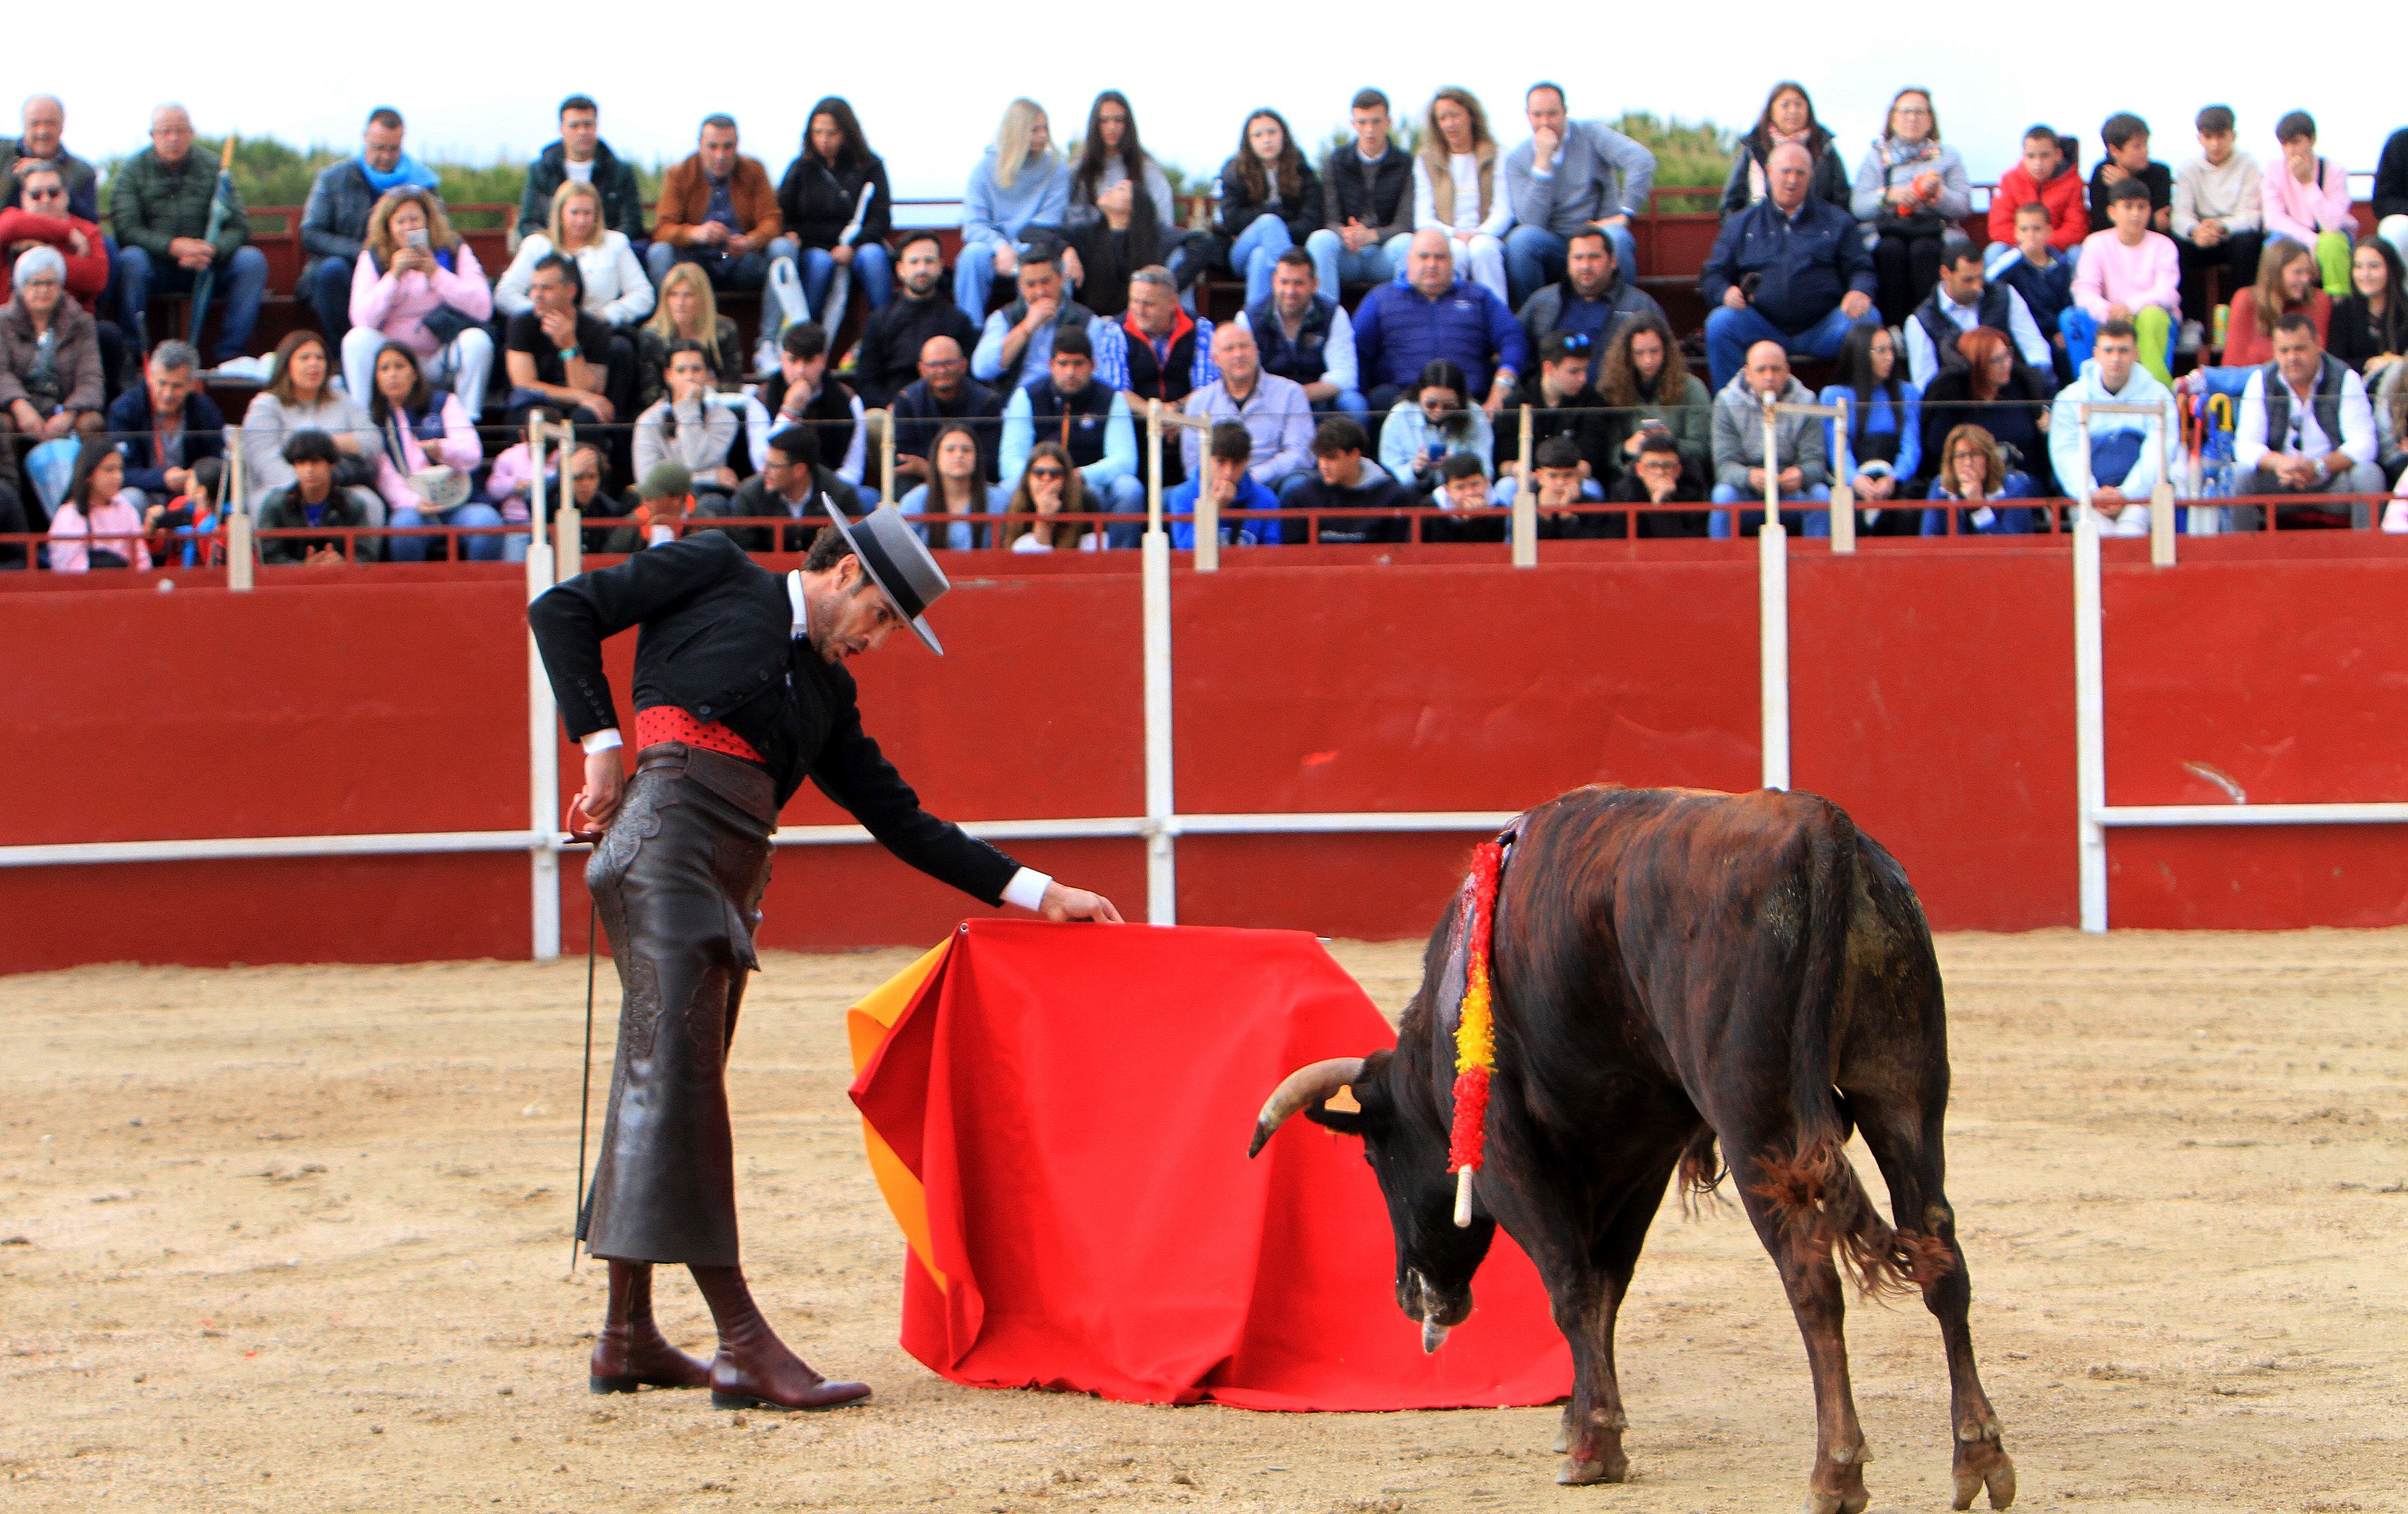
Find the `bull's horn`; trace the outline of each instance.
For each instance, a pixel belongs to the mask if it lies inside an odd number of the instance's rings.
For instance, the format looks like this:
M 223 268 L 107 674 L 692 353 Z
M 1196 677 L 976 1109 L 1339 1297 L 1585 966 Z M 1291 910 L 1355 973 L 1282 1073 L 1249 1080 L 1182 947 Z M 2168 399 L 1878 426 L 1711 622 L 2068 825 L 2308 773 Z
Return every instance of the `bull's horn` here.
M 1354 1057 L 1330 1059 L 1312 1063 L 1289 1074 L 1271 1094 L 1259 1114 L 1249 1153 L 1250 1159 L 1258 1153 L 1276 1130 L 1296 1113 L 1307 1107 L 1319 1104 L 1360 1076 L 1366 1059 Z

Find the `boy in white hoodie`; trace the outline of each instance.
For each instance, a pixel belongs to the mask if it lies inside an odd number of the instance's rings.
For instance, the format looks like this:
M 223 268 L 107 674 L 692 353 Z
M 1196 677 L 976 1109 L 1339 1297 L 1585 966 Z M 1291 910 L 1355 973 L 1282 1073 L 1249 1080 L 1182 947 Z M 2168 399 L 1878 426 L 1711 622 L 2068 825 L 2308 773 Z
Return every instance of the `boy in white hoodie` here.
M 2048 431 L 2052 465 L 2061 486 L 2076 498 L 2086 497 L 2100 518 L 2101 535 L 2140 537 L 2150 532 L 2150 497 L 2158 480 L 2159 436 L 2172 445 L 2176 412 L 2171 390 L 2138 364 L 2139 341 L 2132 322 L 2112 318 L 2099 324 L 2092 357 L 2084 363 L 2076 379 L 2055 396 Z M 2116 413 L 2094 413 L 2089 419 L 2089 475 L 2082 472 L 2080 405 L 2145 405 L 2158 408 L 2160 417 Z

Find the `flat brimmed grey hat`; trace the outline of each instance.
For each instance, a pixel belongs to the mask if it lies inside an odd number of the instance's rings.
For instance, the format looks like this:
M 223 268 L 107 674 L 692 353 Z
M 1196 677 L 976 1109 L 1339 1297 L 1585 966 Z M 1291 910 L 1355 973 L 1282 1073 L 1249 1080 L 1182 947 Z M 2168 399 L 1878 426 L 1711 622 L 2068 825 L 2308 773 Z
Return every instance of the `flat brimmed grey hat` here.
M 925 611 L 950 589 L 950 582 L 896 507 L 882 504 L 856 522 L 850 523 L 824 491 L 821 502 L 872 582 L 926 646 L 941 657 L 944 650 L 924 618 Z

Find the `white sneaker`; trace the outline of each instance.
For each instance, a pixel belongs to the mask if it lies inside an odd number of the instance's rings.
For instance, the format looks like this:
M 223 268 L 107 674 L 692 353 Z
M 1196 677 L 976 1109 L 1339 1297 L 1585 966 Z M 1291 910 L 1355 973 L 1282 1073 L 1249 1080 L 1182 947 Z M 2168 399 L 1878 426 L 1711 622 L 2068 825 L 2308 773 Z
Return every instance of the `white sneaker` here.
M 2176 348 L 2178 352 L 2196 352 L 2205 344 L 2205 331 L 2201 323 L 2194 320 L 2186 320 L 2182 324 L 2177 338 Z
M 781 372 L 781 350 L 778 337 L 764 335 L 756 345 L 753 378 L 764 381 Z

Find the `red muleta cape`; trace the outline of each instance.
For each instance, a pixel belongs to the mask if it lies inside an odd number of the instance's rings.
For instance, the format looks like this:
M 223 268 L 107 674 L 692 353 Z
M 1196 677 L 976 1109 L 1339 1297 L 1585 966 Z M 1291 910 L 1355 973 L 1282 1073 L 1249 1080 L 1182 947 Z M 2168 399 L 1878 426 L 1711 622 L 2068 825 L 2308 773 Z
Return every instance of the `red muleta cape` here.
M 1252 1163 L 1245 1151 L 1262 1099 L 1295 1066 L 1393 1045 L 1393 1031 L 1352 979 L 1310 935 L 1284 931 L 1075 926 L 1001 921 L 968 924 L 854 1009 L 848 1020 L 859 1075 L 850 1093 L 863 1114 L 872 1165 L 909 1242 L 900 1344 L 932 1370 L 961 1384 L 1081 1391 L 1140 1403 L 1214 1402 L 1260 1409 L 1384 1410 L 1547 1404 L 1570 1392 L 1570 1361 L 1531 1263 L 1501 1231 L 1476 1281 L 1476 1312 L 1431 1356 L 1393 1299 L 1394 1249 L 1385 1208 L 1358 1141 L 1293 1120 Z

